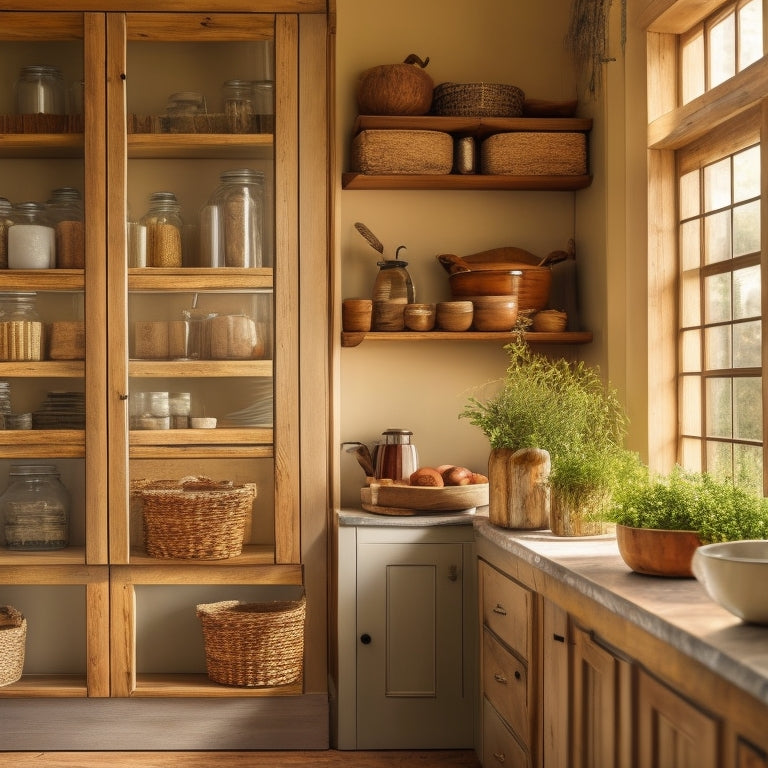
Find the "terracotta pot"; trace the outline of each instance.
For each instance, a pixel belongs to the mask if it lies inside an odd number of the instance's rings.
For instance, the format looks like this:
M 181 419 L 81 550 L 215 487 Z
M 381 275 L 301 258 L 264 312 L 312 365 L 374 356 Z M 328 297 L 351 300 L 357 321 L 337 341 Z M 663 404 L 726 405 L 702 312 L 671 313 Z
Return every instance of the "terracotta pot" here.
M 693 577 L 692 562 L 694 552 L 702 543 L 697 533 L 688 531 L 647 529 L 616 525 L 617 542 L 620 554 L 628 566 L 635 572 L 648 575 L 672 577 Z

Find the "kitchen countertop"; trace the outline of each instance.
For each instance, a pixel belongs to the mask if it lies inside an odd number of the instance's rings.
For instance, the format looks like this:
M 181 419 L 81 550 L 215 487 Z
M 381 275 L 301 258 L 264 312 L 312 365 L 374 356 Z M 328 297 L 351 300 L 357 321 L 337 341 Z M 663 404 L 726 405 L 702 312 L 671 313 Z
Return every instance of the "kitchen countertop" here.
M 711 600 L 697 579 L 673 579 L 632 573 L 619 554 L 615 537 L 607 536 L 575 538 L 555 536 L 548 531 L 525 531 L 505 529 L 490 523 L 486 515 L 476 515 L 474 522 L 476 540 L 489 543 L 563 583 L 697 661 L 762 702 L 768 705 L 768 627 L 746 624 Z
M 372 513 L 359 509 L 343 509 L 338 512 L 339 525 L 344 526 L 410 527 L 465 525 L 472 525 L 475 519 L 482 516 L 487 517 L 487 507 L 481 507 L 475 512 L 423 513 L 412 515 L 389 515 Z

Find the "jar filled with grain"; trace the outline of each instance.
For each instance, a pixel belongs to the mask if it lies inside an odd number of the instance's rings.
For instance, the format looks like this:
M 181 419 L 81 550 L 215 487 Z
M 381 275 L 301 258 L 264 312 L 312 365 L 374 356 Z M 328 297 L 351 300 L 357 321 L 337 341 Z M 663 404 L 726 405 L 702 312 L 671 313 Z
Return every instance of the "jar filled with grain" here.
M 212 244 L 202 244 L 201 252 L 205 253 L 215 250 L 220 264 L 227 267 L 249 268 L 262 266 L 262 251 L 265 201 L 265 178 L 263 172 L 251 169 L 236 169 L 223 172 L 220 177 L 220 184 L 207 205 L 214 206 L 216 226 L 210 229 L 210 237 L 217 236 L 216 249 Z
M 0 361 L 38 361 L 42 359 L 43 341 L 43 325 L 36 311 L 36 293 L 32 292 L 0 293 Z
M 85 264 L 84 214 L 82 199 L 79 191 L 73 187 L 60 187 L 52 191 L 51 196 L 46 205 L 49 216 L 54 225 L 56 257 L 56 267 L 68 269 L 83 269 Z
M 154 267 L 177 268 L 182 266 L 182 232 L 183 224 L 180 211 L 180 206 L 173 192 L 155 192 L 150 197 L 148 212 L 142 217 L 140 224 L 146 228 L 146 262 L 148 267 Z
M 12 215 L 13 207 L 11 203 L 8 199 L 0 197 L 0 269 L 8 268 L 8 232 L 10 227 L 13 223 Z
M 8 487 L 0 498 L 0 510 L 5 547 L 12 550 L 52 550 L 65 548 L 69 542 L 70 496 L 60 479 L 60 475 L 55 465 L 17 465 L 10 466 Z
M 13 222 L 8 231 L 8 268 L 13 269 L 50 269 L 56 267 L 55 248 L 55 230 L 44 204 L 30 201 L 15 204 L 13 208 L 12 218 Z
M 253 131 L 253 122 L 255 114 L 254 107 L 252 82 L 248 80 L 234 79 L 225 82 L 223 86 L 224 108 L 228 128 L 230 133 L 248 133 Z

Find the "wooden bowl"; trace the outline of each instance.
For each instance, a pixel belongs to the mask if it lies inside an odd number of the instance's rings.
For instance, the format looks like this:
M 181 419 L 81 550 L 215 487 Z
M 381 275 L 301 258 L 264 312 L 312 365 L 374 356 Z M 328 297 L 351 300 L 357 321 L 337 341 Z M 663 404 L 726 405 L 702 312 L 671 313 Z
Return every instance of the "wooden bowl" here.
M 506 332 L 511 331 L 517 321 L 518 311 L 518 299 L 516 295 L 502 296 L 479 296 L 471 298 L 474 308 L 473 321 L 474 330 L 489 332 Z
M 435 323 L 435 305 L 431 303 L 412 303 L 406 305 L 404 312 L 404 323 L 406 328 L 413 331 L 429 331 L 433 330 Z
M 543 310 L 535 314 L 532 321 L 532 330 L 538 332 L 550 332 L 555 333 L 565 331 L 567 326 L 567 313 L 557 310 Z
M 551 270 L 547 267 L 535 267 L 521 264 L 502 269 L 475 269 L 476 265 L 470 271 L 458 272 L 449 275 L 449 285 L 452 297 L 456 299 L 479 296 L 506 295 L 518 295 L 518 311 L 539 311 L 545 308 L 548 302 L 551 283 Z
M 473 318 L 473 306 L 472 301 L 465 300 L 463 301 L 451 301 L 439 302 L 436 306 L 436 325 L 441 329 L 447 331 L 461 332 L 469 330 L 472 324 Z
M 635 528 L 617 524 L 616 529 L 617 543 L 620 555 L 627 565 L 635 572 L 648 575 L 684 578 L 693 577 L 692 562 L 694 552 L 702 544 L 697 532 L 688 531 Z

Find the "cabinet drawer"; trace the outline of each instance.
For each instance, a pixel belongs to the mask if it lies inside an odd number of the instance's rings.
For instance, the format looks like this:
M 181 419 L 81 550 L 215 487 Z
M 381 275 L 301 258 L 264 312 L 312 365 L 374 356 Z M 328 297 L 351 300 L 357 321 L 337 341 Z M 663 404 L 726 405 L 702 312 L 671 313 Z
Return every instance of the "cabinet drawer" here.
M 485 768 L 530 768 L 530 758 L 528 754 L 505 724 L 488 700 L 483 699 L 483 748 L 482 763 Z
M 528 701 L 528 677 L 526 665 L 502 646 L 486 628 L 483 633 L 482 673 L 483 693 L 503 718 L 526 745 L 530 744 L 530 723 Z
M 529 590 L 513 581 L 486 563 L 481 562 L 482 616 L 483 623 L 488 627 L 505 643 L 524 659 L 529 660 L 529 639 L 532 622 L 532 594 Z

